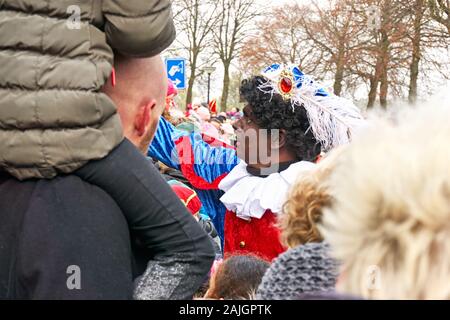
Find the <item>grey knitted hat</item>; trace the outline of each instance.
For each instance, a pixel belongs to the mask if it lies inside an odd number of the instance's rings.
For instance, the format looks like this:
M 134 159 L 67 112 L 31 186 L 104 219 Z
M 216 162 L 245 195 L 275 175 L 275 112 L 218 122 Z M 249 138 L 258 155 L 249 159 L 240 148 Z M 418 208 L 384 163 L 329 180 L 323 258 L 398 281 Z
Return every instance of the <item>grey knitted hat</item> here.
M 334 290 L 338 273 L 338 263 L 328 255 L 329 247 L 325 242 L 320 243 L 310 243 L 293 248 L 284 253 L 274 260 L 270 268 L 265 274 L 257 292 L 257 299 L 266 300 L 287 300 L 296 299 L 302 293 L 330 292 Z

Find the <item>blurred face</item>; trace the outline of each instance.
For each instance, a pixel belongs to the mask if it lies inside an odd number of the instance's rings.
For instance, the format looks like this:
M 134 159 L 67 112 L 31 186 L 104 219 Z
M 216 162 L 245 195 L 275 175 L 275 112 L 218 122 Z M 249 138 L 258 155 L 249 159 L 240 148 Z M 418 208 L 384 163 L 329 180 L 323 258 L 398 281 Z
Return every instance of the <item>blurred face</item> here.
M 236 148 L 238 157 L 246 162 L 251 167 L 260 168 L 269 166 L 273 163 L 277 163 L 276 150 L 272 150 L 272 141 L 278 130 L 269 130 L 261 128 L 256 124 L 254 116 L 251 108 L 248 104 L 243 110 L 243 117 L 234 124 L 235 132 L 237 140 L 236 143 Z
M 208 109 L 202 106 L 203 107 L 201 107 L 197 109 L 197 113 L 201 120 L 204 121 L 209 121 L 211 117 L 210 112 Z
M 176 107 L 176 105 L 175 100 L 174 102 L 175 97 L 174 95 L 170 95 L 165 98 L 165 108 L 168 110 L 174 107 Z

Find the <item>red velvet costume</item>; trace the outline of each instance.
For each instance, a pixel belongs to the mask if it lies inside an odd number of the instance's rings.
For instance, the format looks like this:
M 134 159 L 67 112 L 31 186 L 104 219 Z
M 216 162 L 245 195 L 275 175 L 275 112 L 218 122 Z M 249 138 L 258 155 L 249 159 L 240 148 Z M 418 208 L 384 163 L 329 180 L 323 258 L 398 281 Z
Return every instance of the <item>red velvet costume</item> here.
M 248 253 L 253 253 L 269 261 L 270 261 L 286 250 L 282 245 L 279 239 L 280 233 L 279 229 L 275 226 L 276 220 L 276 216 L 269 210 L 267 210 L 261 219 L 253 219 L 249 221 L 237 217 L 235 213 L 229 210 L 227 210 L 225 218 L 225 244 L 224 251 L 225 257 L 227 254 Z
M 248 173 L 246 164 L 241 161 L 220 183 L 218 187 L 226 193 L 220 198 L 227 209 L 225 217 L 225 233 L 224 254 L 251 253 L 255 254 L 270 261 L 286 250 L 280 242 L 280 232 L 276 225 L 278 215 L 282 213 L 282 207 L 286 199 L 290 187 L 302 173 L 309 172 L 315 165 L 310 162 L 299 162 L 291 164 L 288 168 L 283 171 L 273 173 L 266 177 L 259 177 Z

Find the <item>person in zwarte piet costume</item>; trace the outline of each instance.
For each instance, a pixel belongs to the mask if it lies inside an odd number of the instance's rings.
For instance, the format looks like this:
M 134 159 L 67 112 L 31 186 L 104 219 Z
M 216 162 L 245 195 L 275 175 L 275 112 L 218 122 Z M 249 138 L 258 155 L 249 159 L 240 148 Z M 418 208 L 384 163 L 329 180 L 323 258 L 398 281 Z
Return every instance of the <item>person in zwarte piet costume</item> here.
M 243 118 L 235 124 L 237 142 L 236 149 L 197 133 L 187 136 L 181 133 L 162 120 L 154 141 L 149 150 L 149 154 L 170 166 L 180 169 L 196 190 L 224 242 L 224 255 L 250 252 L 271 261 L 285 250 L 279 239 L 279 230 L 275 225 L 277 215 L 282 213 L 282 207 L 290 187 L 302 174 L 306 174 L 313 168 L 321 153 L 350 141 L 353 130 L 364 123 L 359 111 L 350 101 L 328 92 L 309 76 L 304 74 L 297 66 L 273 64 L 260 74 L 242 82 L 240 89 L 241 99 L 245 103 Z

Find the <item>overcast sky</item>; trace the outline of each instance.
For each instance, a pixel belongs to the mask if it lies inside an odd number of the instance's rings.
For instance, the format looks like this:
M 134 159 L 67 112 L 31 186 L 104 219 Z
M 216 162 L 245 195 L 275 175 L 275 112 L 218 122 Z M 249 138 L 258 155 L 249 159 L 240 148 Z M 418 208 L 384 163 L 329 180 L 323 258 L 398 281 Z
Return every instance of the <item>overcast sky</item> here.
M 219 98 L 221 94 L 222 90 L 223 72 L 223 68 L 220 61 L 213 66 L 217 68 L 211 77 L 211 98 Z M 268 10 L 272 7 L 279 6 L 285 4 L 293 4 L 297 3 L 302 5 L 306 5 L 313 2 L 313 0 L 255 0 L 256 3 L 262 6 L 267 6 Z M 201 79 L 196 79 L 196 83 L 194 87 L 194 92 L 201 96 L 197 97 L 198 98 L 205 101 L 207 100 L 207 79 L 206 75 Z M 328 0 L 315 0 L 318 4 L 328 2 Z M 164 57 L 168 57 L 165 54 Z
M 211 99 L 215 98 L 219 99 L 221 94 L 222 89 L 223 73 L 223 68 L 219 62 L 214 65 L 216 71 L 212 74 L 211 81 Z M 297 3 L 302 5 L 306 5 L 312 2 L 314 0 L 254 0 L 258 3 L 263 6 L 267 5 L 269 11 L 271 7 L 279 6 L 285 4 L 293 4 Z M 198 93 L 200 96 L 193 96 L 203 100 L 201 101 L 206 101 L 207 91 L 207 86 L 206 75 L 203 79 L 199 79 L 194 89 L 194 93 Z M 441 95 L 440 101 L 443 101 L 442 97 L 443 93 L 447 94 L 450 90 L 450 81 L 447 81 L 447 83 L 443 82 L 439 83 L 439 87 L 443 89 L 437 91 L 437 95 Z M 330 0 L 316 0 L 319 4 L 328 2 Z M 332 83 L 333 79 L 328 79 Z M 363 95 L 365 96 L 365 92 Z

